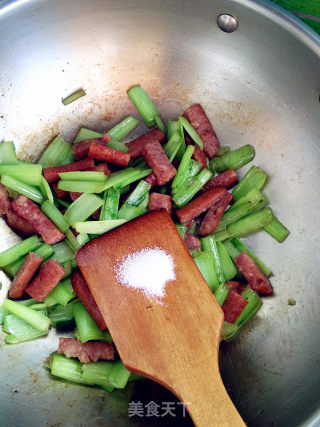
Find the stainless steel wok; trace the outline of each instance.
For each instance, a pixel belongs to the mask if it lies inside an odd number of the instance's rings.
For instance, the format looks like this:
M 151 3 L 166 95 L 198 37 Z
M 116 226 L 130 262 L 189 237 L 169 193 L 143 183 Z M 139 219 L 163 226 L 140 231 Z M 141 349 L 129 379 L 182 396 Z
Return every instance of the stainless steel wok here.
M 320 41 L 318 36 L 285 12 L 264 2 L 245 0 L 157 0 L 153 1 L 141 0 L 24 0 L 0 2 L 0 139 L 14 140 L 24 158 L 34 158 L 57 133 L 71 141 L 80 125 L 103 131 L 129 113 L 135 113 L 125 93 L 129 86 L 139 82 L 148 90 L 166 119 L 174 118 L 193 102 L 202 102 L 222 143 L 234 148 L 246 143 L 254 144 L 257 153 L 254 163 L 265 170 L 271 178 L 266 190 L 276 213 L 292 232 L 285 243 L 279 244 L 263 233 L 250 237 L 247 242 L 273 270 L 274 297 L 266 298 L 259 314 L 233 343 L 221 346 L 221 368 L 224 381 L 237 408 L 250 426 L 320 426 L 320 249 L 320 199 L 319 195 L 320 149 Z M 52 331 L 49 338 L 10 347 L 0 344 L 0 426 L 81 426 L 188 425 L 188 419 L 127 417 L 128 400 L 156 401 L 173 400 L 172 396 L 147 381 L 110 395 L 100 390 L 52 380 L 42 365 L 47 355 L 57 347 L 57 338 Z M 225 13 L 233 15 L 238 21 L 238 29 L 230 34 L 217 27 L 217 16 Z M 65 108 L 60 99 L 81 87 L 86 88 L 87 96 Z M 1 223 L 1 249 L 5 249 L 17 238 Z M 1 275 L 3 286 L 0 294 L 2 300 L 9 282 Z M 296 306 L 288 306 L 289 297 L 296 298 Z

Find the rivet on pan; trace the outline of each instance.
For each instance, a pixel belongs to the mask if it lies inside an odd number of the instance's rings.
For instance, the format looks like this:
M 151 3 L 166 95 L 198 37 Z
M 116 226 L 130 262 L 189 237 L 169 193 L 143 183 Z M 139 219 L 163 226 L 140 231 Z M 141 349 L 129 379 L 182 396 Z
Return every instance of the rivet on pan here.
M 225 32 L 230 33 L 234 32 L 237 28 L 238 26 L 238 22 L 236 18 L 229 14 L 220 14 L 217 19 L 217 24 L 220 29 Z

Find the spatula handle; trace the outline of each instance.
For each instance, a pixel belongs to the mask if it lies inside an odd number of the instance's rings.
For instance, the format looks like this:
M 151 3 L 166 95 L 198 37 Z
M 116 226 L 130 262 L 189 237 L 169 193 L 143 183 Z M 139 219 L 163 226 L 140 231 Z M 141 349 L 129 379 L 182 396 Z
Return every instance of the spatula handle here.
M 176 390 L 172 390 L 184 403 L 196 427 L 243 427 L 245 424 L 232 402 L 223 384 L 218 367 L 212 369 L 212 364 L 203 363 L 196 372 L 193 368 L 193 371 L 186 377 L 177 378 Z M 211 364 L 211 370 L 209 367 Z

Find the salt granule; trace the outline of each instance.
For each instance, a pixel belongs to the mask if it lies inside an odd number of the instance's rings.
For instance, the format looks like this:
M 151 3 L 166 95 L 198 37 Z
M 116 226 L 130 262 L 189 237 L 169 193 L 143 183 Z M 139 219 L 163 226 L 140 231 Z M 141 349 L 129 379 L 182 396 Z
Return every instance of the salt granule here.
M 147 248 L 137 252 L 133 252 L 117 263 L 114 269 L 117 278 L 120 283 L 127 286 L 141 290 L 147 295 L 153 297 L 163 297 L 165 294 L 165 287 L 167 282 L 175 279 L 174 262 L 171 256 L 164 250 L 155 246 L 154 248 Z

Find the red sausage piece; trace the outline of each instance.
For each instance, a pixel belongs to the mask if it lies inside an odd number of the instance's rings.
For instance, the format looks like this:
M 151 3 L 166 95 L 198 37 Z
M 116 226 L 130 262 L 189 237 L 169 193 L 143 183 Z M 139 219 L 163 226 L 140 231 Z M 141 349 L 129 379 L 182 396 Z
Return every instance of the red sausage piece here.
M 201 243 L 199 239 L 195 236 L 193 234 L 187 233 L 186 234 L 184 241 L 188 249 L 196 249 L 200 251 L 201 251 Z
M 25 289 L 25 290 L 31 297 L 40 302 L 42 302 L 61 280 L 65 274 L 65 270 L 63 266 L 59 262 L 52 258 L 51 258 L 42 266 L 38 274 L 35 278 Z
M 160 210 L 165 210 L 167 211 L 170 216 L 172 212 L 172 200 L 171 196 L 164 194 L 156 193 L 154 192 L 150 194 L 148 209 L 149 211 Z
M 208 181 L 201 190 L 201 192 L 204 192 L 213 188 L 218 187 L 222 187 L 227 189 L 230 188 L 236 184 L 237 184 L 238 180 L 236 173 L 233 169 L 228 169 L 228 170 L 216 176 Z
M 236 264 L 239 270 L 243 275 L 248 282 L 251 288 L 255 291 L 261 294 L 272 294 L 273 290 L 272 286 L 270 282 L 251 257 L 247 254 L 248 253 L 244 251 L 233 260 Z
M 11 208 L 10 209 L 6 215 L 6 221 L 7 223 L 11 228 L 19 233 L 21 233 L 26 236 L 31 236 L 39 233 L 37 231 L 32 224 L 25 219 L 19 215 Z
M 23 296 L 25 288 L 27 287 L 30 281 L 34 275 L 36 271 L 43 261 L 43 257 L 34 252 L 30 252 L 22 264 L 20 268 L 16 274 L 12 283 L 12 286 L 9 292 L 9 298 L 20 298 Z
M 43 173 L 45 178 L 49 184 L 51 184 L 59 180 L 59 176 L 58 174 L 63 172 L 78 171 L 84 171 L 91 167 L 94 167 L 94 161 L 91 159 L 85 158 L 85 159 L 75 162 L 60 166 L 49 167 L 47 168 L 43 168 Z
M 104 146 L 94 143 L 93 142 L 90 146 L 88 155 L 90 159 L 95 159 L 105 161 L 121 166 L 125 167 L 128 165 L 130 158 L 130 154 L 123 152 Z
M 165 135 L 157 128 L 156 128 L 143 135 L 128 143 L 127 146 L 132 159 L 136 159 L 142 156 L 144 148 L 147 143 L 163 143 L 166 139 Z
M 18 195 L 16 199 L 12 202 L 12 206 L 16 213 L 31 223 L 31 224 L 40 235 L 47 244 L 53 244 L 63 240 L 65 236 L 47 217 L 33 202 L 23 195 Z
M 202 140 L 204 145 L 204 152 L 210 159 L 218 152 L 219 148 L 219 141 L 205 112 L 200 104 L 194 104 L 187 109 L 183 114 L 183 115 L 191 124 L 198 134 Z
M 197 217 L 201 214 L 207 210 L 214 204 L 216 200 L 220 198 L 226 191 L 224 188 L 214 188 L 197 197 L 197 198 L 193 200 L 182 208 L 176 210 L 176 214 L 181 224 L 186 224 L 191 220 Z
M 195 146 L 195 149 L 192 156 L 193 159 L 198 162 L 201 163 L 202 167 L 202 169 L 207 168 L 207 157 L 203 151 L 197 146 Z
M 95 142 L 96 143 L 105 146 L 105 143 L 103 142 L 99 139 L 89 139 L 87 140 L 83 140 L 78 142 L 73 145 L 73 154 L 77 160 L 79 160 L 88 157 L 89 147 L 90 149 L 91 144 Z
M 52 184 L 54 190 L 58 198 L 62 199 L 68 195 L 68 192 L 64 190 L 59 189 L 58 187 L 58 183 L 53 183 L 55 184 Z
M 72 201 L 74 201 L 78 199 L 83 193 L 75 192 L 70 192 L 69 195 Z
M 69 358 L 71 357 L 79 359 L 81 363 L 98 362 L 96 361 L 100 359 L 105 360 L 114 360 L 114 348 L 111 343 L 101 342 L 94 342 L 94 341 L 83 343 L 75 339 L 59 337 L 59 344 L 58 353 L 64 355 Z
M 156 177 L 153 172 L 145 178 L 144 177 L 144 181 L 145 181 L 151 184 L 151 188 L 155 187 L 157 185 L 157 181 Z
M 222 215 L 232 199 L 233 199 L 233 195 L 228 192 L 228 191 L 224 189 L 224 193 L 217 199 L 209 209 L 206 214 L 200 226 L 199 231 L 199 235 L 204 236 L 213 232 L 218 225 L 220 221 Z
M 238 281 L 232 280 L 224 283 L 229 287 L 229 289 L 234 291 L 238 293 L 239 294 L 243 293 L 242 292 L 246 287 L 246 285 Z
M 143 153 L 146 161 L 152 170 L 156 177 L 158 185 L 162 185 L 168 182 L 176 175 L 177 171 L 171 163 L 168 158 L 160 143 L 158 141 L 153 143 L 147 143 L 144 148 Z
M 108 167 L 107 163 L 100 163 L 99 165 L 86 169 L 89 171 L 95 171 L 102 172 L 106 175 L 108 176 L 112 173 L 111 172 Z
M 5 214 L 10 210 L 10 200 L 8 192 L 5 186 L 1 183 L 0 184 L 0 215 Z
M 74 291 L 77 295 L 79 299 L 83 304 L 86 308 L 90 315 L 95 321 L 100 329 L 103 330 L 107 329 L 106 324 L 96 303 L 84 278 L 80 271 L 75 271 L 72 275 L 71 280 L 72 286 Z
M 230 289 L 230 290 L 223 304 L 222 308 L 224 312 L 225 317 L 224 320 L 230 323 L 234 324 L 237 319 L 242 312 L 245 307 L 248 303 L 248 300 L 247 300 L 236 292 Z

